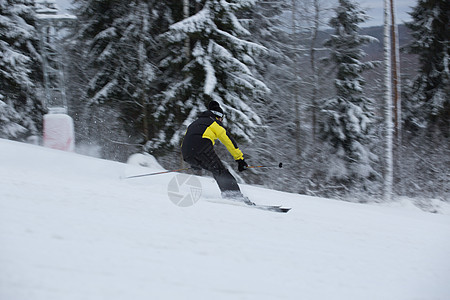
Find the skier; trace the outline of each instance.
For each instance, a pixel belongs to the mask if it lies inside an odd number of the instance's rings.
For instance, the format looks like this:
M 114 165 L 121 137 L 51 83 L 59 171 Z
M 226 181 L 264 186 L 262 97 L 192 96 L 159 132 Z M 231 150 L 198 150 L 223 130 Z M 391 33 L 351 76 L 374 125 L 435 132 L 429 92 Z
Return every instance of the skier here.
M 223 198 L 238 201 L 242 201 L 248 204 L 253 205 L 251 201 L 242 194 L 236 180 L 225 167 L 215 152 L 213 146 L 218 138 L 226 147 L 238 164 L 238 170 L 241 172 L 247 169 L 248 165 L 244 160 L 242 151 L 239 149 L 235 141 L 226 131 L 222 123 L 224 117 L 224 113 L 218 102 L 212 100 L 208 105 L 208 110 L 201 113 L 196 121 L 189 125 L 182 144 L 182 154 L 185 161 L 190 164 L 193 169 L 205 169 L 211 172 L 219 187 Z

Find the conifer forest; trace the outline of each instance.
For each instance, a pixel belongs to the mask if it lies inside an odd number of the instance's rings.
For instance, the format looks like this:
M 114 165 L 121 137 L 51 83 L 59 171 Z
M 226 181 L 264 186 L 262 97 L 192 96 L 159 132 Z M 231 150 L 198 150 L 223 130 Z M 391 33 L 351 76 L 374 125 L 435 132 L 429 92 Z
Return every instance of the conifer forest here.
M 225 113 L 224 125 L 235 138 L 249 165 L 273 165 L 282 162 L 284 168 L 254 169 L 235 174 L 240 181 L 288 192 L 363 202 L 383 201 L 387 174 L 391 168 L 391 198 L 403 196 L 414 197 L 426 207 L 429 198 L 450 201 L 450 41 L 449 0 L 412 0 L 410 15 L 413 21 L 389 27 L 367 27 L 363 24 L 371 17 L 355 0 L 339 0 L 334 3 L 323 0 L 73 0 L 73 21 L 60 27 L 50 48 L 62 58 L 67 112 L 75 122 L 75 152 L 123 162 L 133 153 L 150 153 L 168 170 L 189 167 L 181 158 L 180 146 L 187 127 L 212 100 L 219 102 Z M 42 140 L 43 116 L 49 112 L 45 96 L 42 48 L 38 5 L 51 7 L 52 1 L 16 0 L 0 0 L 0 138 L 37 143 Z M 215 149 L 229 169 L 237 170 L 237 165 L 224 147 L 218 144 Z M 393 36 L 398 39 L 389 44 Z

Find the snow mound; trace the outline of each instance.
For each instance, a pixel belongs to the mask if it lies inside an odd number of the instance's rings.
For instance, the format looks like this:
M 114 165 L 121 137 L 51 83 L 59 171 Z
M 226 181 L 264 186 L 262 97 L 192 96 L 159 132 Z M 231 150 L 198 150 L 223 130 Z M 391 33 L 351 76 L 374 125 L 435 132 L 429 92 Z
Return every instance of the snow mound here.
M 147 153 L 137 153 L 130 156 L 127 161 L 127 164 L 144 167 L 153 169 L 154 170 L 161 171 L 165 169 L 158 163 L 158 162 L 155 157 Z

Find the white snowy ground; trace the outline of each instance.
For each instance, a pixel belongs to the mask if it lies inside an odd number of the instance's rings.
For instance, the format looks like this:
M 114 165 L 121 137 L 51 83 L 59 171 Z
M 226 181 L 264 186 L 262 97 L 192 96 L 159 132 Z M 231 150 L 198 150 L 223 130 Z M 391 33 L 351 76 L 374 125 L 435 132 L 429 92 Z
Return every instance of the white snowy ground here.
M 170 174 L 124 180 L 120 176 L 149 172 L 153 170 L 0 139 L 0 300 L 172 299 L 315 299 L 450 300 L 450 216 L 405 208 L 357 204 L 285 193 L 243 185 L 243 192 L 256 202 L 281 204 L 294 207 L 287 215 L 224 204 L 211 203 L 204 199 L 220 198 L 218 190 L 212 178 L 199 178 L 203 189 L 201 201 L 185 209 L 174 205 L 168 198 L 168 184 L 176 175 Z

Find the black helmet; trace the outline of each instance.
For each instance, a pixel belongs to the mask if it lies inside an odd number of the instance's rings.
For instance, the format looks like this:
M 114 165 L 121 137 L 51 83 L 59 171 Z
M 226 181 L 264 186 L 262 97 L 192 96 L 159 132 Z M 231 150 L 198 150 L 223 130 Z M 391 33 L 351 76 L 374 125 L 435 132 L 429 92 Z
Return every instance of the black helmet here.
M 208 109 L 215 115 L 220 118 L 222 118 L 224 117 L 224 113 L 222 109 L 217 101 L 211 101 L 208 105 Z

